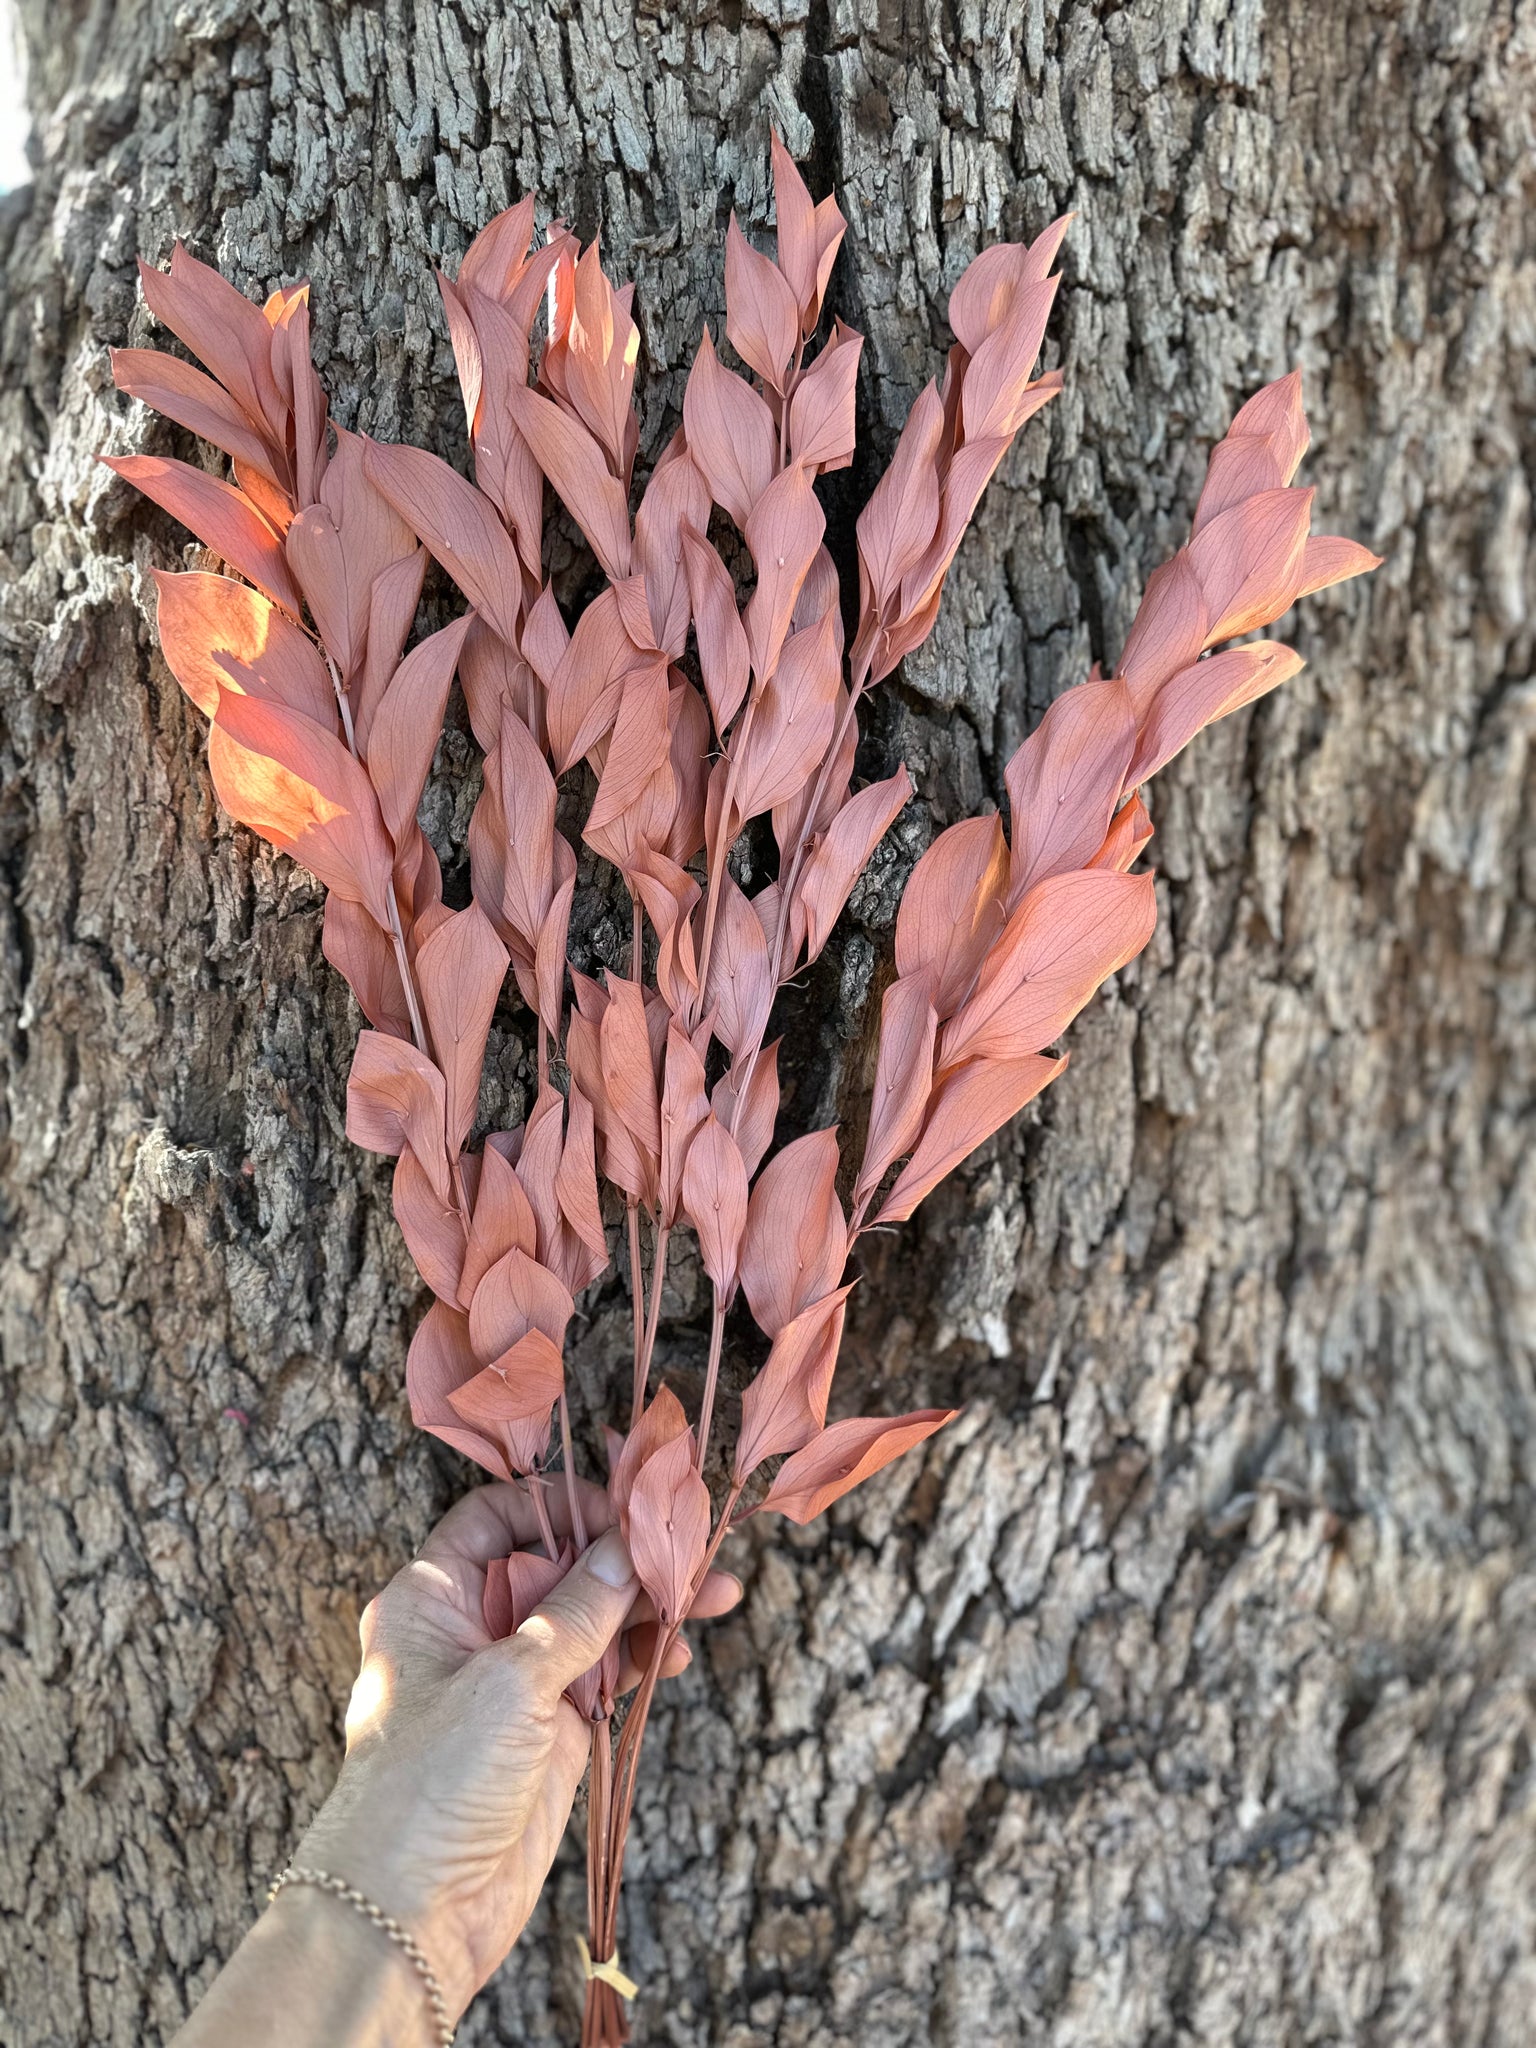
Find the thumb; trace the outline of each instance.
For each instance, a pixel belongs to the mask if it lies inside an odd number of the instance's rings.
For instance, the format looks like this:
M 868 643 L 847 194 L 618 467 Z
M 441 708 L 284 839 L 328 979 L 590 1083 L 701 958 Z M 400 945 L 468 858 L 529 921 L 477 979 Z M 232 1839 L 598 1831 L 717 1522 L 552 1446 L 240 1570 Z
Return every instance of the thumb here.
M 635 1597 L 636 1577 L 628 1548 L 618 1529 L 612 1529 L 585 1552 L 516 1632 L 515 1642 L 526 1647 L 527 1664 L 542 1689 L 547 1687 L 551 1701 L 598 1661 L 620 1628 Z

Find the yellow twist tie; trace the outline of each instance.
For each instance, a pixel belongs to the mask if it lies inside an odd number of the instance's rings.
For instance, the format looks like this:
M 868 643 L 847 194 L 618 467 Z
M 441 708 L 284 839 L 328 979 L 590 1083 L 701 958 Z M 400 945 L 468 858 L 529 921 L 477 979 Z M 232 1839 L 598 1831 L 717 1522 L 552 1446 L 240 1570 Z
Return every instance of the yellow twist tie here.
M 620 1969 L 617 1949 L 608 1960 L 594 1963 L 586 1940 L 578 1934 L 576 1940 L 585 1980 L 605 1982 L 627 2001 L 633 2001 L 638 1995 L 638 1984 Z

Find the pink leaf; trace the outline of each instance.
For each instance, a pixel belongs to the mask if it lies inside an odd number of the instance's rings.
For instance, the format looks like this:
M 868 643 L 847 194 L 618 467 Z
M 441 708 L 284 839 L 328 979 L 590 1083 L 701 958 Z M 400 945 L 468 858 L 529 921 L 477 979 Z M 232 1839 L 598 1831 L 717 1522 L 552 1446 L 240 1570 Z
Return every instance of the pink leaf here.
M 837 321 L 830 339 L 796 386 L 790 404 L 789 441 L 793 458 L 817 474 L 843 469 L 852 462 L 855 444 L 855 393 L 863 337 Z
M 783 1464 L 761 1505 L 761 1511 L 778 1512 L 799 1524 L 808 1523 L 850 1490 L 954 1419 L 959 1411 L 923 1410 L 897 1418 L 854 1418 L 833 1424 Z
M 727 1299 L 735 1284 L 737 1258 L 746 1221 L 748 1196 L 746 1168 L 735 1140 L 712 1113 L 707 1116 L 689 1145 L 682 1178 L 682 1205 L 697 1233 L 702 1261 L 721 1301 Z
M 1304 665 L 1302 657 L 1277 642 L 1256 641 L 1223 650 L 1179 672 L 1161 686 L 1146 713 L 1126 779 L 1128 783 L 1145 782 L 1206 725 L 1251 702 L 1297 674 Z
M 785 373 L 799 337 L 800 313 L 795 294 L 783 273 L 767 257 L 753 249 L 742 234 L 733 211 L 727 229 L 725 276 L 727 308 L 726 334 L 738 355 L 776 391 L 783 392 Z
M 758 393 L 719 363 L 707 326 L 684 393 L 684 420 L 689 450 L 708 484 L 711 495 L 743 532 L 750 514 L 775 474 L 778 439 L 771 413 Z
M 393 853 L 383 829 L 374 792 L 364 772 L 334 734 L 287 706 L 263 701 L 223 689 L 210 739 L 209 765 L 221 800 L 233 815 L 303 862 L 329 887 L 366 906 L 381 926 L 388 926 Z
M 876 1220 L 883 1225 L 905 1220 L 932 1189 L 1059 1075 L 1067 1061 L 1031 1055 L 1016 1059 L 978 1058 L 955 1070 L 940 1083 L 929 1110 L 922 1139 L 898 1177 Z
M 660 1201 L 663 1222 L 675 1221 L 681 1198 L 683 1172 L 690 1146 L 710 1113 L 703 1062 L 684 1030 L 675 1021 L 668 1024 L 663 1090 L 660 1111 L 661 1150 Z
M 941 1018 L 950 1015 L 967 996 L 989 948 L 1004 923 L 1008 852 L 999 818 L 995 815 L 961 821 L 942 832 L 917 863 L 900 902 L 896 937 L 896 959 L 899 975 L 913 978 L 927 971 L 932 977 L 932 999 Z
M 940 1064 L 947 1069 L 975 1056 L 1010 1059 L 1037 1052 L 1057 1038 L 1104 980 L 1143 950 L 1156 922 L 1156 900 L 1152 876 L 1124 876 L 1101 868 L 1054 876 L 1036 886 L 1012 914 L 981 972 L 974 995 L 944 1028 Z
M 778 266 L 789 283 L 799 307 L 801 332 L 808 337 L 815 329 L 828 278 L 845 229 L 844 219 L 831 196 L 815 206 L 792 158 L 775 131 L 771 143 L 777 229 Z
M 736 1138 L 749 1178 L 756 1172 L 773 1138 L 779 1103 L 777 1060 L 779 1040 L 763 1048 L 753 1065 L 744 1100 L 738 1104 L 738 1085 L 734 1066 L 715 1086 L 711 1098 L 715 1113 Z
M 486 1273 L 476 1288 L 469 1310 L 471 1340 L 478 1358 L 499 1358 L 530 1330 L 540 1330 L 555 1348 L 560 1346 L 575 1306 L 568 1290 L 545 1266 L 518 1247 L 511 1248 Z
M 626 678 L 636 671 L 657 666 L 657 655 L 638 649 L 624 627 L 616 595 L 611 588 L 601 592 L 584 611 L 550 683 L 548 709 L 550 740 L 557 772 L 563 772 L 589 751 L 611 728 L 617 716 Z
M 820 1299 L 838 1285 L 847 1257 L 847 1236 L 842 1207 L 836 1192 L 839 1151 L 835 1127 L 803 1135 L 784 1148 L 761 1173 L 751 1194 L 740 1262 L 742 1285 L 759 1326 L 771 1337 L 812 1302 Z
M 1131 691 L 1134 706 L 1141 715 L 1159 684 L 1197 659 L 1208 639 L 1209 616 L 1199 580 L 1186 548 L 1150 575 L 1117 671 Z
M 109 353 L 113 381 L 120 391 L 145 403 L 241 463 L 268 478 L 279 493 L 287 496 L 291 487 L 287 461 L 281 459 L 264 430 L 253 424 L 250 414 L 217 383 L 187 363 L 156 350 L 111 349 Z
M 1133 795 L 1112 820 L 1102 844 L 1088 864 L 1126 873 L 1150 839 L 1153 830 L 1149 814 L 1139 795 Z
M 1126 781 L 1136 740 L 1136 723 L 1129 692 L 1121 680 L 1091 681 L 1068 690 L 1052 703 L 1039 725 L 1010 760 L 1004 775 L 1013 819 L 1008 904 L 1015 905 L 1034 884 L 1047 876 L 1081 868 L 1099 847 Z
M 611 974 L 608 978 L 609 1001 L 600 1025 L 600 1043 L 607 1098 L 612 1110 L 650 1161 L 658 1160 L 661 1144 L 658 1090 L 640 985 Z
M 753 723 L 741 744 L 734 801 L 743 819 L 764 813 L 795 798 L 815 774 L 834 736 L 840 668 L 832 620 L 825 616 L 818 622 L 791 635 L 760 698 Z
M 462 1149 L 475 1119 L 485 1044 L 507 967 L 507 952 L 482 911 L 475 905 L 447 917 L 418 949 L 415 966 L 432 1046 L 446 1089 L 448 1146 L 453 1155 Z
M 448 1162 L 444 1147 L 446 1096 L 442 1074 L 424 1052 L 411 1043 L 373 1031 L 360 1032 L 348 1081 L 346 1130 L 350 1140 L 365 1149 L 393 1156 L 409 1143 L 441 1201 L 449 1201 Z
M 603 772 L 583 836 L 591 840 L 592 834 L 606 828 L 635 806 L 643 790 L 669 758 L 668 692 L 666 662 L 658 660 L 648 667 L 631 672 L 624 678 Z
M 930 998 L 931 978 L 927 972 L 911 978 L 899 977 L 887 990 L 883 999 L 879 1047 L 864 1156 L 856 1191 L 858 1202 L 867 1201 L 892 1163 L 913 1148 L 921 1130 L 932 1084 L 938 1016 Z
M 515 1171 L 504 1150 L 505 1134 L 496 1134 L 487 1138 L 481 1157 L 481 1167 L 461 1279 L 463 1298 L 471 1300 L 478 1284 L 492 1265 L 514 1247 L 533 1257 L 537 1250 L 537 1228 L 534 1214 Z
M 1295 594 L 1297 599 L 1380 567 L 1383 559 L 1354 541 L 1338 536 L 1319 536 L 1306 540 L 1300 567 L 1300 585 Z
M 467 1317 L 435 1300 L 414 1335 L 407 1358 L 406 1383 L 413 1422 L 481 1465 L 496 1478 L 508 1479 L 512 1472 L 504 1442 L 464 1424 L 452 1404 L 450 1396 L 482 1369 L 470 1341 Z
M 279 538 L 248 497 L 229 484 L 183 462 L 152 456 L 102 457 L 104 463 L 190 529 L 203 544 L 297 618 L 301 609 L 301 599 L 285 560 Z
M 211 573 L 155 573 L 158 629 L 164 659 L 188 697 L 209 717 L 216 712 L 221 688 L 285 704 L 332 732 L 337 726 L 336 696 L 322 659 L 308 635 L 283 611 L 250 586 Z
M 637 1425 L 622 1442 L 622 1447 L 610 1466 L 609 1497 L 626 1539 L 630 1535 L 629 1509 L 634 1483 L 645 1464 L 669 1443 L 684 1439 L 692 1449 L 692 1433 L 682 1406 L 670 1389 L 663 1385 L 644 1410 Z
M 690 591 L 684 564 L 685 538 L 706 528 L 710 512 L 710 491 L 680 432 L 674 436 L 653 470 L 635 519 L 635 558 L 643 575 L 652 641 L 674 659 L 680 658 L 685 648 L 690 606 Z
M 1291 607 L 1302 579 L 1302 562 L 1313 497 L 1311 490 L 1277 489 L 1246 498 L 1215 517 L 1189 544 L 1189 561 L 1199 580 L 1208 615 L 1207 644 L 1212 644 L 1272 623 Z
M 733 1478 L 740 1484 L 768 1457 L 799 1450 L 822 1430 L 843 1326 L 843 1308 L 854 1282 L 814 1302 L 779 1330 L 764 1366 L 743 1392 L 741 1426 L 733 1466 Z
M 281 441 L 287 415 L 272 373 L 272 329 L 263 312 L 211 267 L 190 256 L 179 241 L 174 245 L 169 276 L 140 262 L 138 268 L 145 302 L 158 321 L 176 335 L 228 390 L 252 422 L 270 441 Z
M 749 674 L 748 643 L 736 605 L 733 583 L 718 555 L 697 533 L 685 529 L 682 536 L 683 556 L 698 647 L 700 667 L 717 734 L 723 737 L 746 693 Z
M 447 701 L 461 647 L 474 615 L 469 613 L 422 641 L 405 656 L 379 702 L 369 734 L 368 771 L 377 793 L 385 825 L 398 843 L 414 820 L 441 731 Z
M 912 783 L 904 766 L 888 779 L 867 787 L 849 799 L 836 814 L 805 865 L 798 892 L 806 923 L 806 956 L 813 962 L 819 955 L 858 878 L 863 874 L 878 844 L 912 794 Z
M 537 1329 L 526 1332 L 501 1356 L 447 1396 L 455 1412 L 472 1427 L 491 1435 L 502 1425 L 548 1415 L 563 1387 L 563 1365 L 560 1349 Z
M 459 1305 L 466 1248 L 463 1220 L 456 1209 L 433 1186 L 431 1177 L 408 1142 L 399 1153 L 391 1198 L 395 1217 L 419 1273 L 436 1295 L 451 1306 Z
M 667 1441 L 646 1460 L 635 1479 L 629 1501 L 629 1544 L 637 1575 L 651 1598 L 663 1624 L 680 1620 L 688 1611 L 695 1577 L 703 1561 L 710 1535 L 710 1495 L 694 1466 L 692 1432 Z
M 628 576 L 631 568 L 631 537 L 626 489 L 609 469 L 600 448 L 586 428 L 551 401 L 525 387 L 510 386 L 507 395 L 513 418 L 542 470 L 581 529 L 605 573 L 614 581 Z
M 757 569 L 757 584 L 747 606 L 744 620 L 753 670 L 760 680 L 768 678 L 775 669 L 803 582 L 821 544 L 825 521 L 806 472 L 794 465 L 773 479 L 753 506 L 743 530 Z
M 723 864 L 710 884 L 718 893 L 717 911 L 705 993 L 705 1008 L 716 1012 L 715 1036 L 735 1055 L 747 1052 L 760 1041 L 774 997 L 767 941 L 758 917 Z
M 496 632 L 509 643 L 515 643 L 522 596 L 522 575 L 515 547 L 488 499 L 435 455 L 416 448 L 366 441 L 363 464 L 368 479 L 396 509 Z
M 938 527 L 941 503 L 938 457 L 944 430 L 944 408 L 936 387 L 930 381 L 912 407 L 893 456 L 857 522 L 857 538 L 861 569 L 861 613 L 883 614 L 895 599 L 904 576 L 923 558 Z
M 347 980 L 369 1023 L 393 1036 L 408 1039 L 411 1035 L 409 1012 L 392 942 L 363 906 L 333 892 L 326 899 L 322 936 L 323 957 Z

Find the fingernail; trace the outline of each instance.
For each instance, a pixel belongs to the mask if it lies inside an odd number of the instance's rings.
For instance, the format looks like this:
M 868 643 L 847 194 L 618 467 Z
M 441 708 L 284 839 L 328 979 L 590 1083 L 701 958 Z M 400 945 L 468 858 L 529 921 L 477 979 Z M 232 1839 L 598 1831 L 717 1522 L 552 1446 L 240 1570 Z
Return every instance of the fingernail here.
M 629 1549 L 622 1535 L 616 1528 L 604 1534 L 591 1548 L 587 1554 L 589 1571 L 600 1581 L 613 1588 L 622 1588 L 631 1583 L 635 1576 Z

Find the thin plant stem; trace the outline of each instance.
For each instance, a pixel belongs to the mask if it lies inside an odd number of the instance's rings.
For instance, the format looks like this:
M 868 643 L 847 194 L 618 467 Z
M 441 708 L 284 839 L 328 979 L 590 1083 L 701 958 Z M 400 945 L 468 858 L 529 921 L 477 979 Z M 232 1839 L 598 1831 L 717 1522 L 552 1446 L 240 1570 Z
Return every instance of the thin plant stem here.
M 548 1557 L 552 1560 L 558 1556 L 560 1547 L 550 1518 L 546 1496 L 546 1483 L 541 1474 L 533 1473 L 528 1476 L 527 1482 L 542 1538 Z
M 631 1196 L 626 1198 L 628 1243 L 633 1321 L 633 1388 L 630 1429 L 638 1423 L 644 1402 L 645 1377 L 642 1365 L 645 1325 L 644 1283 L 641 1262 L 641 1250 L 638 1200 Z
M 653 1254 L 650 1299 L 640 1358 L 636 1375 L 636 1388 L 642 1407 L 650 1372 L 658 1328 L 662 1290 L 670 1235 L 670 1226 L 662 1222 L 657 1230 Z
M 705 1385 L 702 1399 L 695 1459 L 696 1470 L 702 1474 L 707 1454 L 721 1360 L 726 1309 L 724 1300 L 718 1288 L 714 1291 L 709 1353 Z
M 566 1491 L 574 1542 L 579 1553 L 587 1548 L 588 1537 L 576 1482 L 572 1433 L 567 1395 L 563 1383 L 558 1403 Z

